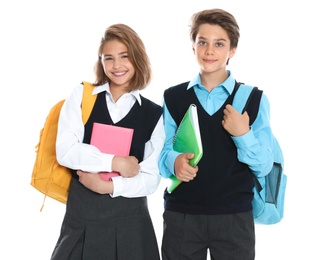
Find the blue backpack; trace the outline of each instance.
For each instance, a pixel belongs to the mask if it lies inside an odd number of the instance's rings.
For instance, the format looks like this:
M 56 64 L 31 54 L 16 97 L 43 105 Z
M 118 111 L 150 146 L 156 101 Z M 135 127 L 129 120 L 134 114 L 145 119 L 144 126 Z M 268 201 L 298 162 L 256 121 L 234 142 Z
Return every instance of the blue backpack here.
M 284 215 L 284 205 L 287 177 L 284 173 L 284 160 L 281 148 L 276 138 L 274 137 L 273 151 L 274 153 L 274 163 L 270 172 L 265 177 L 257 177 L 253 174 L 255 182 L 255 185 L 253 189 L 254 197 L 252 202 L 254 222 L 257 224 L 274 224 L 280 222 Z M 258 112 L 259 103 L 262 93 L 263 92 L 256 87 L 248 86 L 241 83 L 237 83 L 235 88 L 235 97 L 232 104 L 234 108 L 242 113 L 247 110 L 250 104 L 255 104 L 255 101 L 251 103 L 252 98 L 255 97 L 258 103 L 257 109 L 251 109 L 256 111 L 254 121 Z M 246 100 L 246 102 L 242 102 L 242 100 Z

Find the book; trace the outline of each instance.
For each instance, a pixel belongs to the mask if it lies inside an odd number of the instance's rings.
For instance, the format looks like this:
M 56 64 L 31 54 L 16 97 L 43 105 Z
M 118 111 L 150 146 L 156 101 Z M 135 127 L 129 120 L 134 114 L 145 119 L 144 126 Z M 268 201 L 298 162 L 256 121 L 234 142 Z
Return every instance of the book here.
M 180 124 L 177 129 L 176 133 L 173 140 L 173 149 L 178 152 L 183 153 L 189 152 L 194 154 L 194 156 L 189 162 L 190 165 L 194 167 L 196 166 L 202 157 L 203 153 L 202 143 L 201 138 L 198 119 L 197 108 L 195 104 L 191 104 L 187 110 Z M 166 190 L 170 193 L 182 183 L 174 174 L 170 178 L 170 184 Z
M 128 156 L 130 151 L 131 145 L 134 129 L 117 126 L 105 124 L 98 123 L 94 122 L 93 124 L 92 133 L 91 137 L 90 144 L 96 146 L 101 152 L 109 154 L 113 154 L 117 156 Z M 119 176 L 119 172 L 99 172 L 100 177 L 105 180 L 109 180 L 110 178 L 115 176 Z

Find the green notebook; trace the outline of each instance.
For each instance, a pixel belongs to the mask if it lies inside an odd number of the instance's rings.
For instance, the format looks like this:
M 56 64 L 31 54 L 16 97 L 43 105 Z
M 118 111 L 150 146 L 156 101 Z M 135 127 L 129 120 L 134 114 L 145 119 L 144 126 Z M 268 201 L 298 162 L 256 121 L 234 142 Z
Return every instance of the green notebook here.
M 189 162 L 190 165 L 194 167 L 196 166 L 202 157 L 203 153 L 201 138 L 200 132 L 196 105 L 191 104 L 188 109 L 183 118 L 176 132 L 175 136 L 173 140 L 173 147 L 175 151 L 182 153 L 189 152 L 194 154 L 194 156 Z M 178 180 L 174 175 L 170 177 L 170 184 L 167 189 L 170 194 L 182 181 Z

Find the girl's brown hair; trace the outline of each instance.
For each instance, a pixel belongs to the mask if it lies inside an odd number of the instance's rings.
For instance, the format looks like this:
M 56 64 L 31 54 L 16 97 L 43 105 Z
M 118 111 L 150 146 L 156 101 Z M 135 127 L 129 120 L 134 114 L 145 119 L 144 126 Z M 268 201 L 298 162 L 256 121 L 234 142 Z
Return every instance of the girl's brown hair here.
M 148 56 L 143 42 L 138 35 L 133 29 L 128 26 L 124 24 L 114 24 L 107 28 L 101 41 L 98 51 L 98 59 L 95 65 L 95 74 L 96 78 L 95 85 L 101 85 L 106 83 L 111 80 L 106 76 L 101 61 L 101 57 L 103 48 L 105 43 L 112 40 L 118 40 L 126 46 L 128 50 L 128 57 L 135 69 L 135 74 L 130 84 L 131 90 L 138 89 L 140 90 L 145 88 L 149 84 L 152 77 L 152 73 L 150 61 Z

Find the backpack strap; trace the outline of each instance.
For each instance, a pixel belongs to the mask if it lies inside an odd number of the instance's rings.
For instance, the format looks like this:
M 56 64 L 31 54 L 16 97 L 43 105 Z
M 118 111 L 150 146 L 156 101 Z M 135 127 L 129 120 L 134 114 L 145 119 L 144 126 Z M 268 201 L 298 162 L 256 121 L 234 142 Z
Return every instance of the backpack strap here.
M 243 114 L 246 109 L 247 109 L 247 105 L 248 105 L 252 97 L 251 95 L 252 91 L 254 93 L 256 87 L 248 86 L 249 85 L 244 85 L 244 83 L 236 83 L 233 92 L 234 96 L 233 100 L 232 105 L 236 110 L 241 112 Z M 243 87 L 239 87 L 242 85 L 243 85 Z M 246 102 L 243 101 L 246 100 Z
M 248 112 L 250 120 L 250 126 L 253 124 L 257 116 L 260 104 L 260 102 L 263 91 L 259 89 L 256 87 L 246 85 L 243 83 L 239 84 L 241 85 L 236 92 L 235 94 L 234 89 L 232 95 L 234 95 L 232 103 L 232 105 L 235 109 L 243 114 L 246 110 Z
M 97 98 L 97 94 L 92 94 L 93 90 L 94 90 L 95 86 L 88 82 L 83 81 L 82 83 L 84 86 L 83 90 L 82 105 L 82 118 L 84 125 L 85 125 L 88 120 L 95 102 L 96 98 Z
M 250 93 L 243 109 L 241 113 L 243 114 L 247 109 L 250 102 L 253 96 L 253 95 L 257 89 L 257 87 L 253 87 L 253 88 Z
M 258 89 L 258 87 L 254 86 L 254 87 L 246 85 L 243 86 L 245 87 L 240 87 L 235 91 L 233 100 L 232 105 L 235 109 L 239 111 L 240 111 L 242 115 L 247 109 L 254 95 Z M 252 175 L 254 179 L 256 187 L 259 192 L 263 189 L 261 184 L 257 178 L 252 172 L 250 169 L 250 172 Z M 258 95 L 259 93 L 259 102 L 261 97 L 262 91 L 259 90 Z M 239 84 L 239 86 L 244 84 L 242 83 L 236 83 L 236 85 Z M 244 102 L 242 101 L 247 100 Z M 258 112 L 258 107 L 257 110 Z M 256 118 L 256 113 L 255 116 Z

